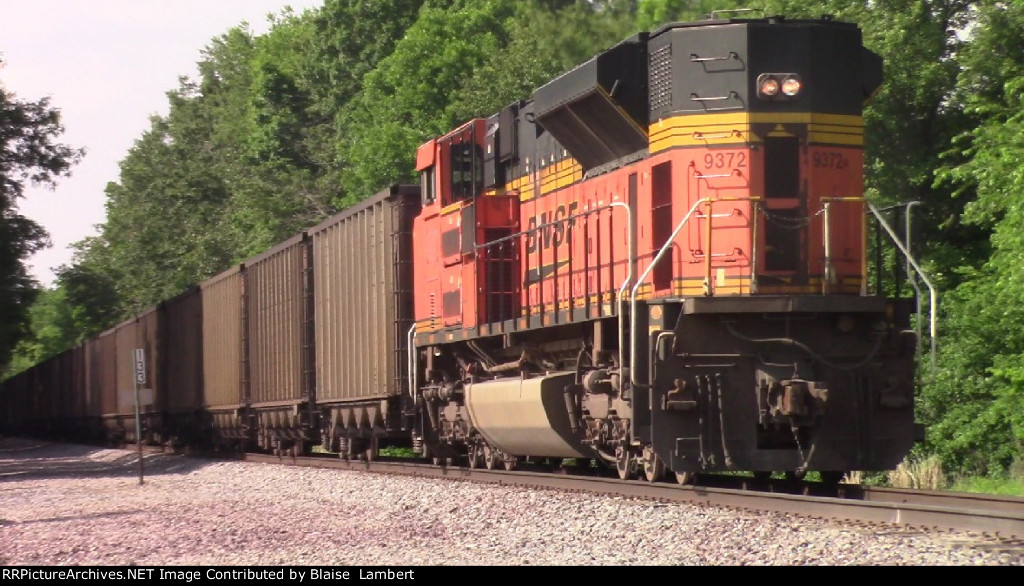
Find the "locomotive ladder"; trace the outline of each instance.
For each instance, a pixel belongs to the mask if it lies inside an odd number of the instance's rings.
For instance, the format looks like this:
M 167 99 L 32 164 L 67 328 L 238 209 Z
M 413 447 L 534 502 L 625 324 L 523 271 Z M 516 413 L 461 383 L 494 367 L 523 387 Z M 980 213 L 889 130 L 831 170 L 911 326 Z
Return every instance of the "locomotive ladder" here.
M 935 373 L 936 363 L 937 329 L 937 317 L 938 295 L 936 289 L 919 265 L 913 258 L 909 250 L 909 229 L 908 234 L 908 241 L 906 247 L 900 240 L 893 229 L 884 219 L 880 211 L 870 202 L 865 200 L 866 205 L 899 250 L 903 254 L 908 266 L 913 268 L 917 275 L 929 290 L 930 307 L 929 316 L 929 335 L 931 340 L 930 349 L 931 371 Z
M 752 202 L 761 201 L 761 197 L 728 197 L 718 198 L 706 197 L 695 202 L 687 213 L 669 236 L 633 286 L 629 296 L 630 306 L 630 341 L 629 364 L 629 380 L 632 386 L 642 388 L 648 386 L 638 382 L 635 378 L 636 370 L 637 338 L 637 296 L 640 287 L 671 248 L 677 236 L 695 213 L 702 205 L 708 208 L 706 216 L 708 223 L 708 238 L 710 239 L 712 217 L 711 206 L 717 202 L 740 201 L 748 201 Z M 710 284 L 710 276 L 711 266 L 709 261 L 706 265 L 706 278 Z M 620 305 L 628 280 L 619 291 L 619 301 Z M 622 345 L 621 337 L 623 329 L 622 324 L 623 320 L 620 313 L 620 349 Z M 708 247 L 708 259 L 712 258 Z M 710 294 L 710 287 L 706 287 L 708 294 Z
M 831 206 L 836 203 L 862 203 L 866 206 L 903 256 L 905 260 L 908 274 L 912 268 L 920 280 L 929 289 L 929 326 L 931 371 L 936 368 L 937 317 L 938 295 L 937 290 L 912 256 L 909 250 L 909 214 L 907 219 L 908 225 L 906 232 L 907 242 L 904 244 L 893 229 L 884 218 L 880 210 L 864 197 L 822 197 L 823 231 L 825 270 L 825 277 L 823 281 L 824 293 L 828 292 L 832 269 L 831 238 Z M 919 296 L 920 290 L 915 279 L 909 279 L 918 294 L 917 316 L 921 311 Z M 862 292 L 866 291 L 867 279 L 863 278 Z M 911 202 L 911 206 L 921 202 Z M 920 329 L 918 329 L 918 338 L 920 338 Z

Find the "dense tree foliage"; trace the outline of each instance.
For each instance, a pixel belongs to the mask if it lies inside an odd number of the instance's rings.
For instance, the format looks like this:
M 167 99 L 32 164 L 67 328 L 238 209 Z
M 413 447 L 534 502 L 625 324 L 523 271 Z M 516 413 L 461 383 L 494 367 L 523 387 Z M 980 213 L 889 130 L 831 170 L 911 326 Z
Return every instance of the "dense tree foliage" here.
M 71 307 L 66 298 L 66 294 L 64 288 L 42 289 L 29 309 L 27 335 L 17 344 L 10 366 L 11 372 L 18 372 L 58 354 L 80 342 L 74 337 L 79 325 L 74 320 Z
M 69 174 L 71 168 L 85 152 L 57 142 L 64 129 L 61 123 L 59 111 L 51 106 L 48 98 L 32 101 L 23 101 L 0 84 L 0 365 L 6 365 L 10 359 L 13 348 L 25 335 L 29 317 L 29 308 L 36 296 L 38 284 L 29 274 L 25 262 L 35 252 L 48 245 L 48 235 L 42 227 L 19 213 L 19 202 L 23 198 L 26 183 L 53 186 L 58 178 Z
M 943 367 L 934 383 L 923 388 L 921 407 L 931 427 L 930 445 L 952 468 L 971 474 L 1002 473 L 1024 454 L 1024 196 L 1024 2 L 978 2 L 971 27 L 963 33 L 967 41 L 958 60 L 960 69 L 951 107 L 962 110 L 973 122 L 949 147 L 950 165 L 943 169 L 943 177 L 958 188 L 955 196 L 963 209 L 962 222 L 991 236 L 976 246 L 988 245 L 992 253 L 948 263 L 947 270 L 958 273 L 960 283 L 945 299 L 942 354 Z
M 30 316 L 33 336 L 18 349 L 19 364 L 31 363 L 262 250 L 391 183 L 410 181 L 416 146 L 474 117 L 492 113 L 635 32 L 707 15 L 750 16 L 743 1 L 727 0 L 398 0 L 391 2 L 327 0 L 319 10 L 278 15 L 267 35 L 253 36 L 243 24 L 210 41 L 195 79 L 184 78 L 169 94 L 170 113 L 156 118 L 121 162 L 120 176 L 106 188 L 108 217 L 100 235 L 80 243 L 74 261 L 60 271 L 59 289 L 42 297 Z M 866 45 L 885 59 L 885 83 L 866 105 L 866 191 L 903 239 L 901 213 L 915 203 L 913 248 L 942 297 L 939 341 L 937 369 L 923 362 L 918 416 L 930 431 L 921 452 L 940 454 L 950 472 L 1004 473 L 1024 451 L 1024 203 L 1024 2 L 944 0 L 765 0 L 760 14 L 802 18 L 826 14 L 861 25 Z M 0 293 L 4 319 L 0 350 L 24 327 L 31 286 L 20 263 L 45 236 L 13 211 L 21 190 L 11 191 L 5 174 L 1 270 L 10 275 Z M 44 181 L 67 171 L 77 153 L 53 145 L 40 162 Z M 45 103 L 19 106 L 36 115 L 48 144 L 58 126 Z M 904 260 L 893 255 L 879 274 L 897 273 Z

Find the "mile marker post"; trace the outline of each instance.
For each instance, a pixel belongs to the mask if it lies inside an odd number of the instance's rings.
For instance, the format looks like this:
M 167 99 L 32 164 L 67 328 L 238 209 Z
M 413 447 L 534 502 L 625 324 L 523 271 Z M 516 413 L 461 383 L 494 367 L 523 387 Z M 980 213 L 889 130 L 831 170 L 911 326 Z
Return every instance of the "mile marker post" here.
M 134 349 L 133 354 L 133 358 L 135 365 L 134 389 L 135 401 L 136 436 L 139 460 L 139 485 L 144 484 L 144 469 L 141 430 L 139 386 L 146 383 L 145 360 L 144 349 Z

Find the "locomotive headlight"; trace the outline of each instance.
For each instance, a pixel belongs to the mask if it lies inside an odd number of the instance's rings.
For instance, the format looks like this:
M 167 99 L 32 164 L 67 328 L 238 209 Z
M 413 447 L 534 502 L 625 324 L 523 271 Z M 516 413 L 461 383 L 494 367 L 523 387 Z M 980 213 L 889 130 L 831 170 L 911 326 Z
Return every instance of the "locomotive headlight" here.
M 778 95 L 780 88 L 779 80 L 770 75 L 764 74 L 758 77 L 758 93 L 761 98 L 773 98 Z
M 781 87 L 782 93 L 790 97 L 794 97 L 799 93 L 802 88 L 802 82 L 798 76 L 791 76 L 783 80 Z
M 797 98 L 801 92 L 802 88 L 802 81 L 799 75 L 791 73 L 766 73 L 758 76 L 757 81 L 757 89 L 758 97 L 763 100 L 778 100 L 785 101 Z

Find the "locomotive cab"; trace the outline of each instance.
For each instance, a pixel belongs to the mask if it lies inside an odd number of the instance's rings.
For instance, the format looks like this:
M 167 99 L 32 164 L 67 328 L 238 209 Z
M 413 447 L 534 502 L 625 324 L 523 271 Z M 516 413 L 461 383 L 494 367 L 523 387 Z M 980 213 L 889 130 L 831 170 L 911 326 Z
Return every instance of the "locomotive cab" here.
M 516 251 L 511 241 L 501 250 L 479 251 L 479 244 L 505 239 L 518 231 L 518 198 L 513 195 L 484 195 L 484 143 L 486 120 L 475 119 L 442 137 L 425 143 L 417 152 L 417 170 L 421 173 L 423 212 L 416 221 L 414 232 L 421 237 L 417 243 L 415 265 L 417 283 L 423 284 L 417 299 L 417 315 L 429 315 L 432 321 L 426 327 L 443 326 L 473 327 L 478 324 L 497 322 L 511 318 L 517 309 L 518 290 L 511 276 L 511 267 Z

